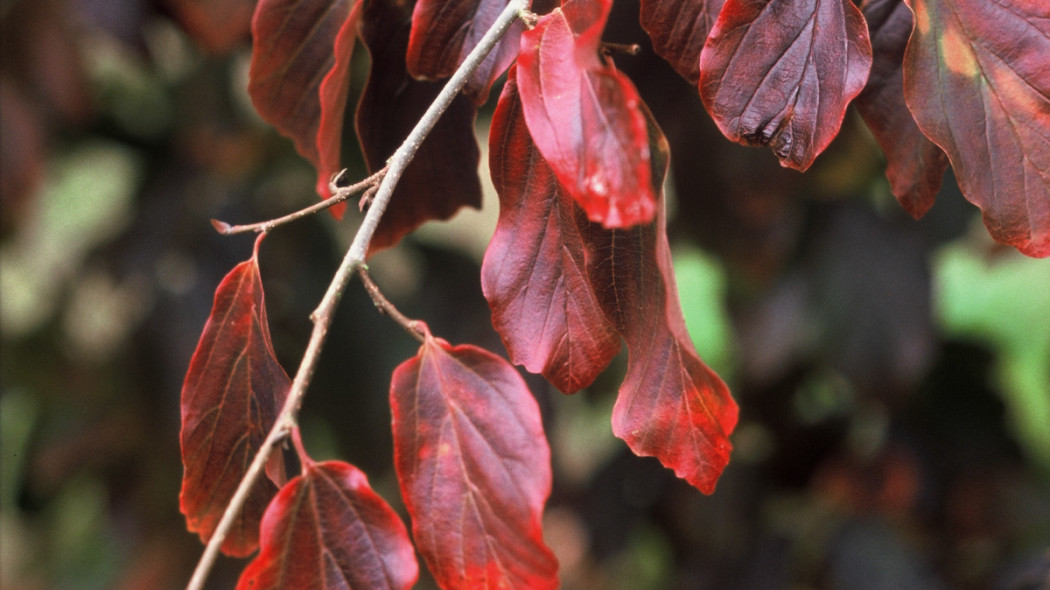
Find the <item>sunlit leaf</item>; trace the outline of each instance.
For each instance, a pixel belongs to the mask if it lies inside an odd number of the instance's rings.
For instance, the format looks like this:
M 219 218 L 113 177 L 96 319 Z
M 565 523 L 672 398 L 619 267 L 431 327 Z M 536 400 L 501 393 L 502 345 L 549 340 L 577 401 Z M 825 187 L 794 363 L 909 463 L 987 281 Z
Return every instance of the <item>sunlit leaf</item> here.
M 1050 61 L 1050 4 L 1041 0 L 909 0 L 915 16 L 915 26 L 904 57 L 905 98 L 921 130 L 947 153 L 964 196 L 982 209 L 985 224 L 994 239 L 1035 257 L 1050 257 Z
M 519 374 L 503 359 L 471 345 L 453 347 L 428 335 L 417 356 L 400 365 L 394 372 L 391 387 L 395 462 L 403 498 L 410 514 L 416 544 L 441 588 L 557 588 L 557 561 L 542 539 L 541 517 L 551 484 L 550 453 L 542 427 L 538 405 Z
M 272 425 L 290 386 L 290 380 L 275 358 L 269 334 L 257 258 L 259 237 L 253 257 L 234 268 L 218 287 L 211 313 L 191 362 L 182 389 L 182 419 L 181 442 L 184 471 L 180 496 L 180 505 L 190 531 L 199 533 L 203 541 L 210 539 L 228 503 Z M 266 506 L 284 480 L 282 456 L 277 452 L 267 467 L 268 479 L 260 478 L 221 548 L 229 555 L 246 556 L 258 547 L 259 523 Z
M 725 0 L 641 0 L 640 23 L 652 40 L 654 50 L 674 67 L 679 74 L 695 86 L 700 82 L 700 57 L 702 48 Z
M 259 0 L 252 23 L 253 47 L 248 90 L 259 115 L 293 141 L 299 153 L 313 164 L 318 173 L 316 190 L 323 199 L 330 196 L 328 185 L 333 174 L 341 169 L 340 160 L 342 130 L 349 86 L 350 60 L 356 35 L 360 4 L 353 0 L 327 0 L 306 3 L 295 0 Z M 343 213 L 345 203 L 330 208 L 337 217 Z
M 586 212 L 589 218 L 611 228 L 626 227 L 651 221 L 655 213 L 656 198 L 652 189 L 645 119 L 640 108 L 641 99 L 631 82 L 609 62 L 603 62 L 598 55 L 601 34 L 611 7 L 611 0 L 571 0 L 543 17 L 534 28 L 522 34 L 518 68 L 518 84 L 526 120 L 535 144 L 561 183 Z
M 467 97 L 459 96 L 453 102 L 423 143 L 419 151 L 402 176 L 370 246 L 370 253 L 389 247 L 427 221 L 448 219 L 464 206 L 479 208 L 481 204 L 481 187 L 477 172 L 480 155 L 474 133 L 475 107 Z M 369 170 L 373 172 L 383 167 L 439 93 L 443 84 L 413 80 L 406 71 L 405 55 L 410 29 L 409 7 L 394 0 L 373 0 L 364 11 L 361 35 L 372 59 L 369 77 L 356 114 L 357 131 Z
M 414 77 L 433 80 L 451 76 L 496 20 L 507 4 L 507 0 L 417 0 L 413 12 L 411 33 L 406 57 L 408 70 Z M 512 25 L 496 47 L 486 58 L 468 81 L 463 91 L 478 104 L 486 102 L 490 86 L 509 66 L 517 56 L 519 40 L 524 26 L 519 18 Z
M 490 165 L 494 185 L 500 198 L 500 215 L 496 230 L 487 250 L 482 268 L 482 287 L 493 313 L 493 323 L 507 348 L 512 361 L 535 373 L 541 373 L 562 392 L 571 393 L 589 385 L 608 364 L 621 347 L 619 336 L 600 308 L 587 274 L 586 249 L 580 227 L 587 224 L 582 211 L 566 193 L 534 145 L 524 122 L 513 68 L 494 115 L 490 136 Z
M 390 590 L 412 588 L 418 577 L 418 565 L 406 528 L 392 508 L 370 488 L 365 474 L 349 464 L 332 461 L 307 466 L 303 475 L 288 482 L 270 504 L 262 520 L 261 549 L 259 555 L 243 570 L 237 590 L 323 589 L 362 589 Z
M 848 0 L 727 0 L 701 54 L 700 92 L 706 107 L 725 136 L 742 144 L 770 146 L 783 166 L 805 171 L 838 133 L 848 104 L 864 87 L 872 61 L 872 52 L 866 24 L 860 11 Z
M 943 151 L 920 131 L 904 101 L 902 63 L 904 52 L 912 27 L 912 14 L 901 0 L 867 0 L 861 5 L 870 29 L 873 52 L 873 64 L 867 85 L 855 102 L 857 109 L 871 130 L 886 156 L 887 162 L 886 174 L 893 193 L 904 208 L 918 219 L 932 206 L 949 162 Z

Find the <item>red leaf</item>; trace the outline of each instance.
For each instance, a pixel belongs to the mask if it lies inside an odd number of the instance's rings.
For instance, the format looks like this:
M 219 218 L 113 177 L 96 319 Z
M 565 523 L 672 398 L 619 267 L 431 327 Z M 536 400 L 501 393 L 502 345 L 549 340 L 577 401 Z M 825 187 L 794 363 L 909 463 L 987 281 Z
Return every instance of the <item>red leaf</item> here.
M 503 359 L 471 345 L 454 347 L 428 335 L 417 356 L 395 369 L 391 384 L 395 462 L 404 502 L 411 516 L 416 544 L 441 588 L 557 588 L 557 561 L 542 540 L 541 515 L 551 487 L 550 454 L 542 427 L 538 406 L 519 374 Z
M 458 96 L 441 118 L 405 171 L 370 245 L 371 253 L 394 245 L 403 237 L 427 221 L 451 218 L 462 206 L 481 207 L 481 187 L 477 172 L 480 156 L 473 128 L 476 109 L 466 96 Z M 406 71 L 405 58 L 410 22 L 407 6 L 394 0 L 373 0 L 363 12 L 362 38 L 372 58 L 372 64 L 367 84 L 359 104 L 356 119 L 358 134 L 369 170 L 373 172 L 383 167 L 440 91 L 443 84 L 414 81 Z
M 640 23 L 652 40 L 654 50 L 674 67 L 679 74 L 695 86 L 700 82 L 700 57 L 702 48 L 725 0 L 641 0 Z
M 198 532 L 205 543 L 210 538 L 234 492 L 273 424 L 290 386 L 290 380 L 275 358 L 268 330 L 263 292 L 257 261 L 260 236 L 251 259 L 240 264 L 227 275 L 217 289 L 212 310 L 190 364 L 181 393 L 182 422 L 181 441 L 184 472 L 180 497 L 180 505 L 190 531 Z M 247 556 L 258 546 L 258 526 L 265 507 L 283 481 L 284 465 L 278 452 L 267 467 L 270 479 L 259 479 L 221 549 L 231 556 Z
M 912 25 L 912 14 L 900 0 L 866 0 L 861 6 L 870 29 L 874 60 L 866 88 L 856 99 L 857 109 L 873 133 L 887 158 L 887 175 L 893 192 L 905 210 L 919 219 L 933 204 L 949 161 L 942 150 L 921 133 L 904 102 L 902 60 Z
M 727 0 L 701 54 L 700 92 L 706 107 L 725 136 L 740 143 L 754 145 L 770 145 L 783 166 L 805 171 L 838 133 L 848 104 L 864 87 L 872 61 L 872 51 L 864 18 L 850 0 Z
M 625 440 L 636 455 L 656 457 L 667 467 L 704 493 L 712 493 L 719 477 L 728 462 L 731 446 L 728 437 L 737 422 L 738 409 L 723 381 L 701 361 L 688 335 L 680 307 L 666 231 L 666 219 L 660 202 L 657 217 L 653 223 L 625 230 L 607 230 L 592 224 L 587 239 L 591 251 L 602 254 L 591 259 L 590 276 L 603 309 L 625 339 L 629 354 L 628 369 L 613 410 L 613 433 Z M 650 116 L 654 187 L 661 186 L 669 158 L 666 139 Z
M 413 11 L 411 33 L 406 57 L 408 71 L 416 78 L 433 80 L 451 76 L 469 53 L 478 43 L 506 6 L 506 0 L 418 0 Z M 464 91 L 477 105 L 486 102 L 491 85 L 510 65 L 517 56 L 519 40 L 524 24 L 518 19 L 511 27 L 493 51 L 486 58 L 468 81 Z
M 307 466 L 304 474 L 291 480 L 272 501 L 262 521 L 261 551 L 242 573 L 237 589 L 250 590 L 367 588 L 372 589 L 409 589 L 418 579 L 418 565 L 405 526 L 389 505 L 371 489 L 365 475 L 355 467 L 342 462 L 331 461 Z
M 916 23 L 904 57 L 905 98 L 921 130 L 947 153 L 964 196 L 982 209 L 985 224 L 993 238 L 1036 258 L 1050 255 L 1050 61 L 1050 5 L 1041 0 L 910 0 Z
M 249 32 L 255 4 L 254 0 L 167 0 L 178 19 L 198 43 L 207 50 L 219 54 L 226 53 L 246 38 Z
M 482 287 L 493 313 L 493 324 L 501 336 L 512 361 L 535 373 L 541 373 L 562 392 L 571 393 L 589 385 L 620 350 L 620 337 L 602 312 L 587 274 L 587 253 L 580 227 L 588 224 L 582 212 L 565 192 L 534 145 L 526 126 L 517 90 L 516 75 L 513 67 L 493 117 L 490 135 L 490 164 L 493 182 L 500 199 L 500 215 L 496 230 L 487 250 L 482 268 Z
M 330 196 L 328 184 L 332 175 L 340 169 L 340 146 L 349 85 L 349 68 L 361 4 L 350 0 L 327 0 L 316 2 L 302 2 L 298 0 L 260 0 L 252 22 L 253 48 L 248 91 L 260 116 L 294 141 L 297 151 L 312 163 L 318 172 L 316 190 L 323 199 Z M 341 217 L 345 203 L 330 209 L 336 217 Z
M 534 28 L 522 34 L 518 68 L 519 90 L 526 120 L 535 144 L 562 184 L 593 220 L 609 228 L 626 227 L 651 221 L 655 213 L 656 197 L 652 190 L 645 118 L 639 106 L 641 100 L 631 82 L 610 64 L 603 63 L 598 56 L 599 40 L 611 6 L 611 0 L 572 0 L 542 17 Z

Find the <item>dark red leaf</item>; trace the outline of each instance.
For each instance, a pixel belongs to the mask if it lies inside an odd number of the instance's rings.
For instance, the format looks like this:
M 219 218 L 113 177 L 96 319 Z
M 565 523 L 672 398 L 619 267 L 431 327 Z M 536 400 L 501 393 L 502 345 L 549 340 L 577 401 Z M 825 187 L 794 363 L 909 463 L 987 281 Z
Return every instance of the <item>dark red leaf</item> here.
M 887 175 L 893 192 L 905 210 L 919 219 L 933 204 L 949 161 L 942 150 L 921 133 L 904 102 L 902 61 L 913 19 L 910 11 L 901 0 L 866 0 L 861 7 L 869 26 L 873 51 L 873 64 L 867 85 L 856 101 L 857 109 L 873 133 L 887 158 Z
M 701 51 L 709 33 L 713 26 L 725 0 L 641 0 L 640 23 L 651 38 L 655 52 L 671 64 L 679 74 L 695 86 L 699 84 L 700 76 L 700 59 Z
M 571 0 L 543 17 L 534 28 L 522 34 L 517 76 L 526 121 L 535 144 L 562 184 L 593 220 L 609 228 L 626 227 L 651 221 L 654 217 L 656 198 L 652 188 L 645 118 L 640 109 L 641 100 L 632 83 L 609 63 L 603 63 L 598 56 L 600 37 L 611 7 L 611 0 Z
M 848 104 L 864 87 L 872 61 L 872 52 L 864 17 L 850 0 L 727 0 L 701 54 L 700 92 L 706 107 L 725 136 L 740 143 L 754 145 L 770 145 L 783 166 L 805 171 L 838 133 Z
M 249 33 L 255 4 L 255 0 L 167 0 L 177 18 L 197 42 L 207 50 L 216 53 L 225 53 L 247 38 Z
M 467 345 L 455 347 L 428 335 L 418 354 L 395 369 L 391 386 L 395 462 L 403 498 L 412 519 L 414 540 L 441 588 L 541 588 L 557 588 L 557 561 L 542 540 L 541 517 L 551 484 L 550 453 L 542 427 L 539 408 L 520 375 L 505 360 L 479 348 Z
M 624 230 L 607 230 L 591 224 L 587 238 L 590 251 L 601 254 L 592 258 L 589 267 L 592 283 L 603 309 L 625 339 L 629 353 L 628 368 L 613 411 L 613 433 L 625 440 L 636 455 L 656 457 L 679 476 L 705 493 L 713 492 L 718 479 L 728 462 L 731 446 L 728 437 L 737 422 L 738 409 L 723 381 L 701 361 L 686 330 L 679 302 L 667 236 L 663 204 L 659 202 L 657 218 L 653 223 Z M 654 187 L 661 186 L 669 158 L 666 139 L 650 118 Z
M 916 23 L 904 57 L 905 98 L 921 130 L 947 153 L 965 197 L 982 209 L 985 224 L 993 238 L 1036 258 L 1050 255 L 1050 62 L 1050 5 L 1043 0 L 910 0 Z
M 427 221 L 448 219 L 464 206 L 479 208 L 481 204 L 481 187 L 477 172 L 480 156 L 474 133 L 475 106 L 464 95 L 455 99 L 423 144 L 401 179 L 370 246 L 371 253 L 389 247 Z M 410 14 L 407 6 L 394 0 L 373 0 L 364 11 L 361 36 L 373 60 L 367 84 L 359 104 L 356 120 L 358 134 L 370 172 L 382 168 L 441 90 L 443 84 L 415 81 L 406 72 L 405 56 L 410 26 Z
M 307 466 L 304 474 L 288 482 L 270 504 L 262 521 L 261 552 L 243 571 L 237 590 L 324 589 L 409 589 L 418 579 L 418 564 L 405 526 L 390 506 L 371 489 L 365 475 L 350 464 L 333 461 Z
M 350 60 L 355 40 L 360 3 L 350 0 L 324 0 L 316 2 L 302 2 L 298 0 L 259 0 L 252 23 L 253 47 L 248 90 L 256 109 L 264 119 L 293 140 L 299 153 L 311 162 L 318 171 L 316 190 L 323 199 L 330 196 L 328 184 L 333 174 L 340 169 L 341 137 L 349 87 Z M 342 215 L 345 203 L 329 209 L 338 217 Z
M 273 424 L 290 386 L 290 380 L 275 358 L 269 334 L 257 258 L 260 235 L 251 259 L 240 264 L 227 275 L 217 289 L 212 310 L 190 364 L 181 393 L 182 423 L 181 442 L 184 471 L 180 496 L 180 505 L 190 531 L 198 532 L 205 543 L 210 538 L 234 492 Z M 278 452 L 267 467 L 270 479 L 259 479 L 221 549 L 229 555 L 246 556 L 258 547 L 258 525 L 266 506 L 284 480 L 284 465 Z
M 506 0 L 418 0 L 413 11 L 411 33 L 406 57 L 408 71 L 416 78 L 433 80 L 451 76 L 496 20 L 507 4 Z M 519 41 L 524 25 L 519 18 L 468 81 L 463 91 L 479 105 L 486 101 L 491 85 L 510 65 L 517 56 Z
M 493 182 L 500 199 L 500 213 L 496 231 L 488 247 L 482 267 L 482 287 L 493 313 L 493 324 L 501 336 L 512 361 L 535 373 L 541 373 L 562 392 L 572 393 L 590 384 L 620 350 L 620 337 L 599 306 L 586 269 L 586 251 L 580 227 L 588 224 L 582 211 L 566 193 L 536 149 L 526 127 L 517 90 L 515 71 L 513 67 L 493 117 L 490 135 L 490 165 Z

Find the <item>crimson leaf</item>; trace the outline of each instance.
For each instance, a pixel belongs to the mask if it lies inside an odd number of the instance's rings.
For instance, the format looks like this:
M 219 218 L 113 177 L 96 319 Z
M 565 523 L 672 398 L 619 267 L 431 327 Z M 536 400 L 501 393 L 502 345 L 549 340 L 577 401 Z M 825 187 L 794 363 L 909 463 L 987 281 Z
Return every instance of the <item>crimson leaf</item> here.
M 541 515 L 551 487 L 550 452 L 546 442 L 537 405 L 520 375 L 504 359 L 471 345 L 454 347 L 428 334 L 417 356 L 401 364 L 394 372 L 391 386 L 395 463 L 403 498 L 413 523 L 413 533 L 418 547 L 441 588 L 557 588 L 557 561 L 542 540 Z
M 805 171 L 838 133 L 849 101 L 863 89 L 872 61 L 872 52 L 866 24 L 860 11 L 848 0 L 727 0 L 708 38 L 701 55 L 700 92 L 706 107 L 725 136 L 738 143 L 770 146 L 783 166 Z
M 700 76 L 700 57 L 702 48 L 725 0 L 640 0 L 640 23 L 652 40 L 654 50 L 674 67 L 679 74 L 695 86 L 699 84 Z
M 325 0 L 317 2 L 302 2 L 298 0 L 260 0 L 252 22 L 253 46 L 248 91 L 260 116 L 294 141 L 297 151 L 314 165 L 318 173 L 316 189 L 321 198 L 329 197 L 329 180 L 340 167 L 341 136 L 349 86 L 350 60 L 355 39 L 360 5 L 353 0 Z M 331 208 L 333 214 L 340 218 L 346 204 L 340 204 Z
M 905 98 L 921 130 L 947 153 L 965 198 L 982 209 L 985 224 L 993 238 L 1033 257 L 1050 257 L 1050 61 L 1050 4 L 1040 0 L 909 0 L 915 16 L 915 26 L 904 57 Z
M 535 144 L 559 180 L 592 220 L 611 228 L 626 227 L 653 220 L 656 200 L 650 180 L 650 158 L 645 119 L 639 107 L 641 100 L 632 83 L 609 63 L 603 63 L 598 56 L 600 37 L 611 7 L 611 0 L 570 0 L 561 7 L 542 17 L 534 28 L 522 34 L 518 68 L 518 84 L 526 121 Z
M 360 588 L 393 590 L 412 588 L 418 577 L 418 565 L 405 526 L 390 506 L 370 488 L 365 474 L 347 463 L 333 461 L 307 465 L 304 474 L 288 482 L 270 504 L 262 521 L 261 553 L 242 571 L 237 590 L 323 589 L 327 590 Z
M 480 155 L 474 133 L 475 106 L 464 96 L 458 96 L 443 115 L 403 174 L 370 245 L 371 253 L 394 245 L 426 221 L 449 218 L 464 206 L 479 208 L 481 204 L 481 187 L 477 172 Z M 361 34 L 372 60 L 368 81 L 358 107 L 356 122 L 359 138 L 370 172 L 382 168 L 441 90 L 442 84 L 416 81 L 406 71 L 405 56 L 410 26 L 408 6 L 395 0 L 373 0 L 364 11 Z
M 290 380 L 275 358 L 268 330 L 263 292 L 257 261 L 259 236 L 252 258 L 238 265 L 226 276 L 217 289 L 212 310 L 190 364 L 181 393 L 182 428 L 181 442 L 184 471 L 180 496 L 180 506 L 190 531 L 198 532 L 205 543 L 210 538 L 244 474 L 273 424 L 290 386 Z M 271 479 L 259 479 L 221 549 L 226 553 L 235 556 L 246 556 L 258 547 L 258 526 L 265 507 L 283 481 L 284 467 L 278 452 L 266 467 Z
M 873 63 L 867 86 L 856 99 L 857 109 L 873 133 L 887 158 L 887 175 L 893 193 L 904 208 L 916 218 L 921 217 L 933 204 L 949 162 L 943 151 L 920 131 L 904 102 L 902 61 L 913 19 L 910 11 L 901 0 L 866 0 L 862 5 L 862 11 L 869 25 L 873 50 Z
M 666 220 L 661 201 L 655 222 L 625 230 L 608 230 L 591 223 L 586 239 L 590 251 L 602 254 L 590 258 L 589 271 L 603 310 L 625 339 L 629 355 L 627 372 L 614 407 L 612 419 L 614 434 L 625 440 L 636 455 L 656 457 L 667 467 L 704 493 L 712 493 L 719 477 L 728 462 L 731 446 L 728 437 L 738 421 L 738 409 L 723 381 L 701 361 L 686 330 L 679 302 L 666 231 Z M 648 125 L 652 147 L 654 188 L 661 186 L 669 159 L 668 143 L 650 115 Z
M 541 373 L 562 392 L 571 393 L 589 385 L 620 350 L 620 337 L 599 306 L 587 272 L 586 250 L 580 227 L 587 225 L 581 211 L 568 196 L 536 149 L 526 126 L 517 89 L 515 68 L 512 69 L 495 111 L 490 133 L 490 165 L 493 181 L 500 199 L 499 220 L 482 265 L 482 287 L 493 313 L 493 324 L 501 336 L 512 361 L 533 372 Z
M 492 25 L 506 5 L 506 0 L 418 0 L 413 11 L 411 32 L 406 57 L 408 71 L 416 78 L 431 80 L 451 76 Z M 485 103 L 491 85 L 509 66 L 517 56 L 519 39 L 524 25 L 519 18 L 512 26 L 467 82 L 464 92 L 478 104 Z

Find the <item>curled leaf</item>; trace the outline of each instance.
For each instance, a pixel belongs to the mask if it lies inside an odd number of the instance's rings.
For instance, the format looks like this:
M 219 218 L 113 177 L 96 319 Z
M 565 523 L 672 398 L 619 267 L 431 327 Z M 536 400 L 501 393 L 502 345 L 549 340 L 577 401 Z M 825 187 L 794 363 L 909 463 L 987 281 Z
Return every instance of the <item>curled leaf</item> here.
M 838 133 L 848 104 L 864 87 L 872 62 L 872 52 L 866 23 L 859 9 L 849 0 L 726 0 L 701 54 L 700 94 L 707 109 L 724 135 L 742 144 L 770 146 L 783 166 L 805 171 Z

